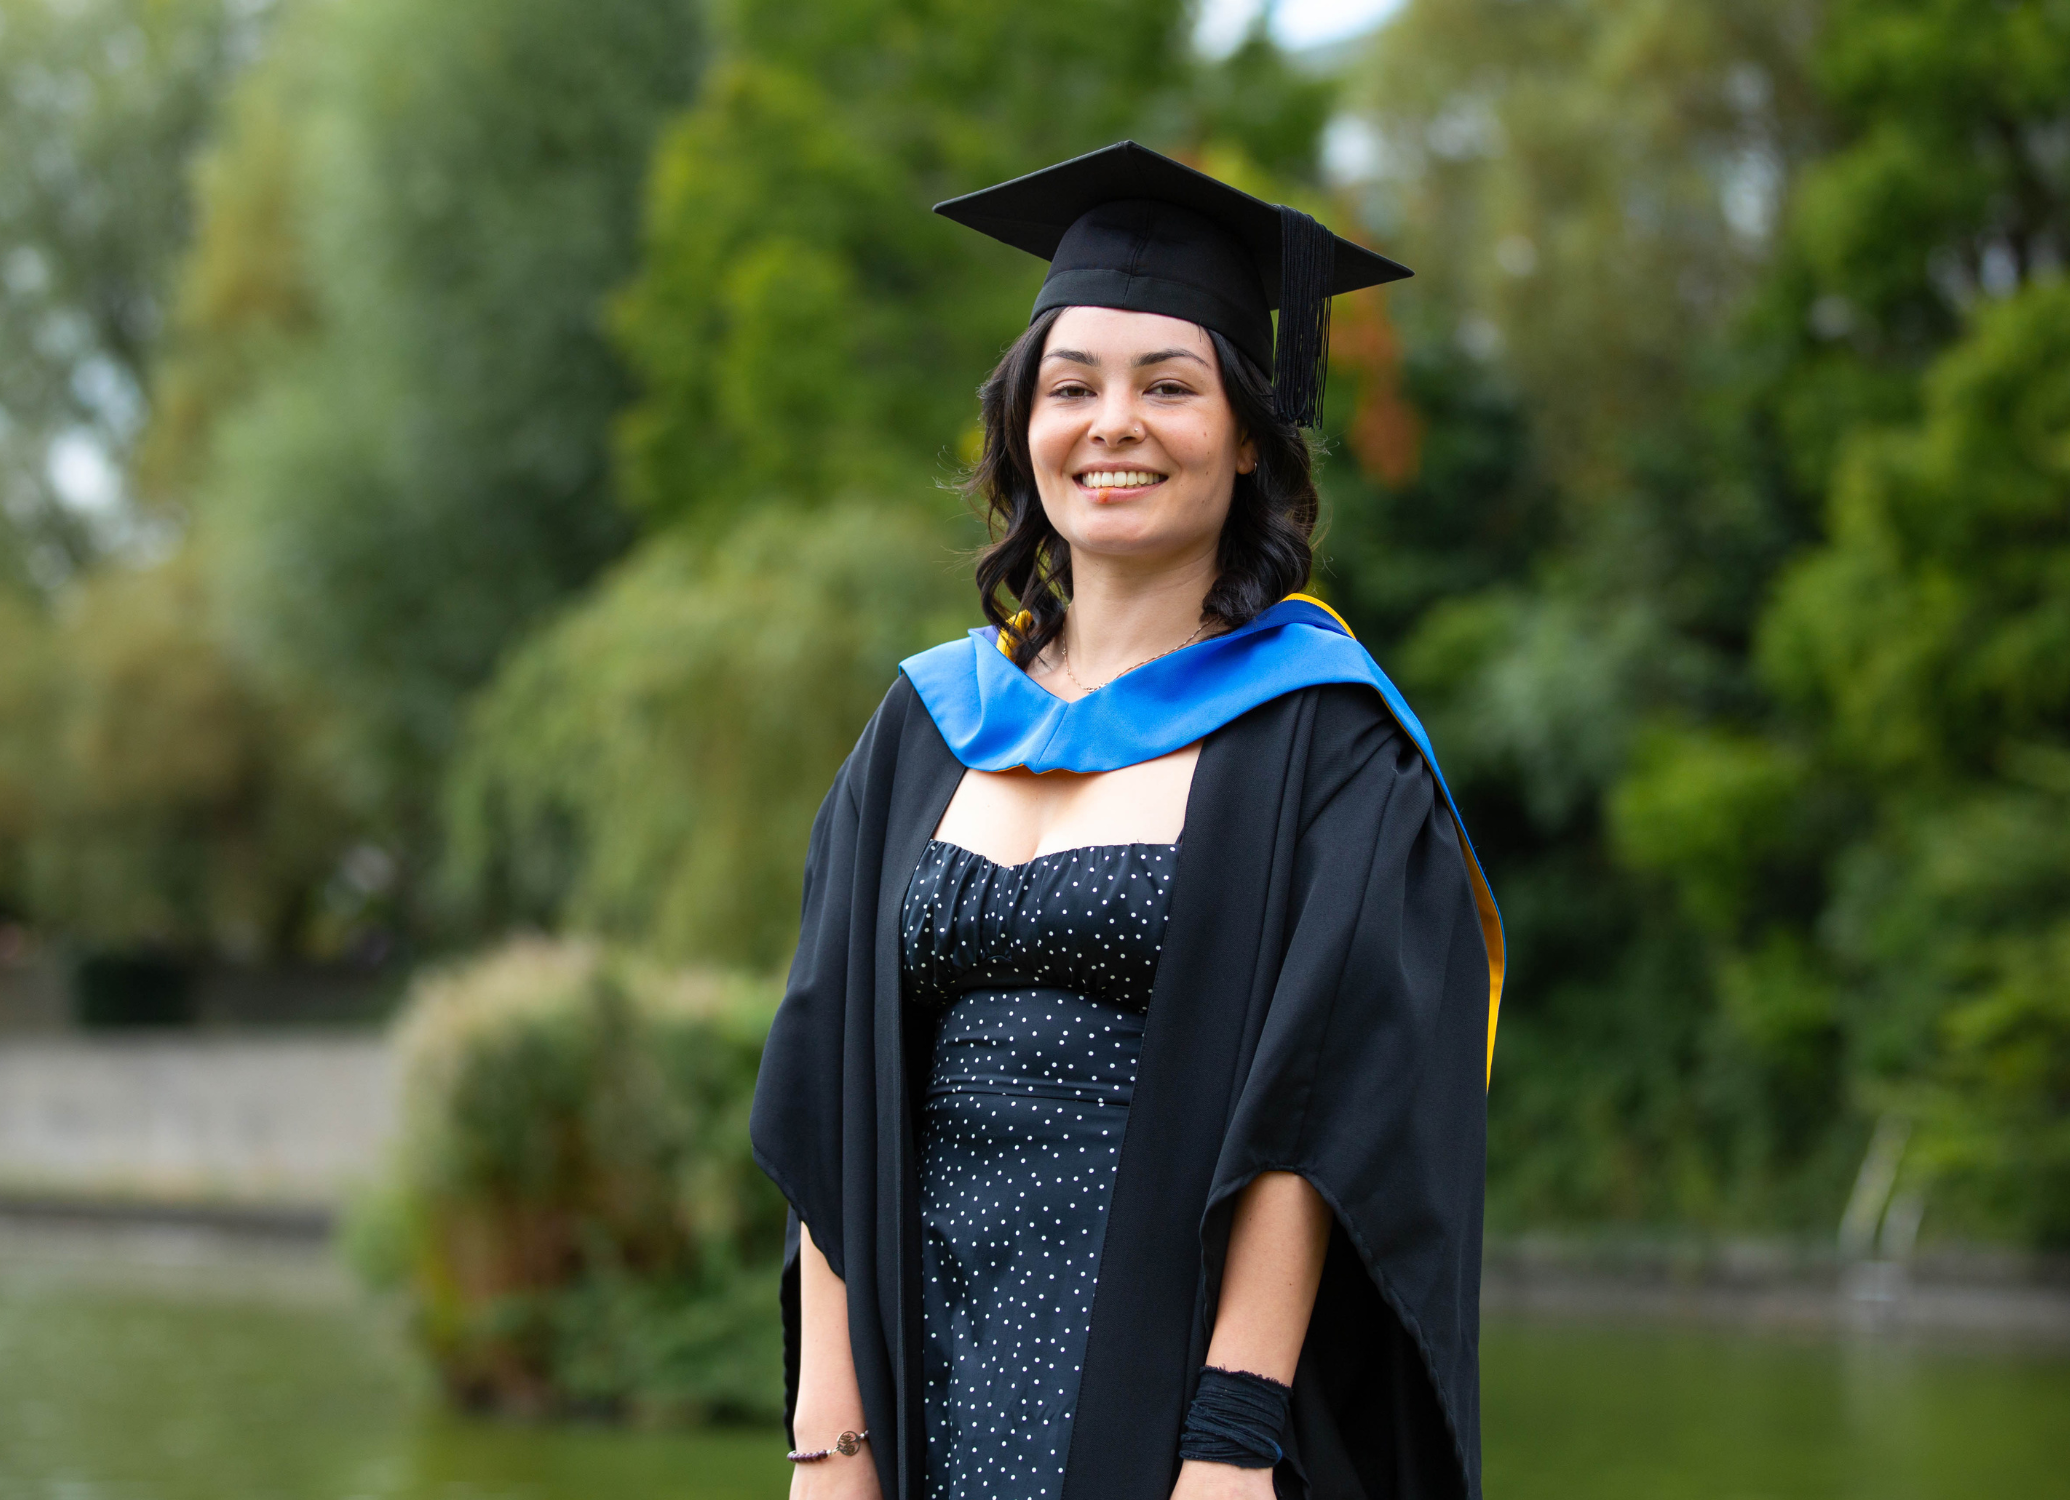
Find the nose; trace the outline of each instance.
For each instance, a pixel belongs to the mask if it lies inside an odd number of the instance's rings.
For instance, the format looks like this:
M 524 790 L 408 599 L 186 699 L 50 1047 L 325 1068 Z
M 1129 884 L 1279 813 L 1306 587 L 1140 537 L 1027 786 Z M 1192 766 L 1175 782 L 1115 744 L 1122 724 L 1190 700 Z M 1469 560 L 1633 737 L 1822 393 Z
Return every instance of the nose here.
M 1088 434 L 1094 443 L 1111 448 L 1130 446 L 1140 441 L 1143 435 L 1134 392 L 1124 381 L 1104 393 Z

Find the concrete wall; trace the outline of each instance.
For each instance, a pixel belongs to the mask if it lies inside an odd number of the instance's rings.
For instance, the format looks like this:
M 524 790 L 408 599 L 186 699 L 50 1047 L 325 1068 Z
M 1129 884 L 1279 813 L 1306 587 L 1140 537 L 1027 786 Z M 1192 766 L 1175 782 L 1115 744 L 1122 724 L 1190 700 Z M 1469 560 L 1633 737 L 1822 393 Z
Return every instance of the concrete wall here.
M 118 1038 L 0 1040 L 0 1196 L 322 1208 L 335 1207 L 351 1186 L 375 1173 L 396 1122 L 395 1076 L 386 1043 L 378 1037 L 227 1037 L 144 1035 Z

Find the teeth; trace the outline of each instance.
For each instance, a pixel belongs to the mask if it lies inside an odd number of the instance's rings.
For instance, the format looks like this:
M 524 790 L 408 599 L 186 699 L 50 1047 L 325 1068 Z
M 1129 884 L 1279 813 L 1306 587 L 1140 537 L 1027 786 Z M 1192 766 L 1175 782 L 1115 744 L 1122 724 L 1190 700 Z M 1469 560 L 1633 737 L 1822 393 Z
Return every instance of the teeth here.
M 1097 488 L 1146 486 L 1158 482 L 1162 476 L 1148 471 L 1104 471 L 1086 473 L 1081 480 L 1088 487 Z

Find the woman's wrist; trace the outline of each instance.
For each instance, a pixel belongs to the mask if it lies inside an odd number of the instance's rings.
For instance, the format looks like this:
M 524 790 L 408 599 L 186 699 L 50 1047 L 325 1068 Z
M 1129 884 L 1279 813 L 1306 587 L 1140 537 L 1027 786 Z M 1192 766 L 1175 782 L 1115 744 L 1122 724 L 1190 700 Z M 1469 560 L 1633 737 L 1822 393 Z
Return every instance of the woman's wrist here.
M 1180 1458 L 1248 1469 L 1270 1469 L 1284 1456 L 1280 1441 L 1286 1422 L 1291 1396 L 1290 1386 L 1253 1372 L 1210 1365 L 1202 1368 L 1197 1389 L 1186 1416 L 1179 1449 Z
M 1170 1500 L 1272 1500 L 1276 1493 L 1272 1470 L 1259 1468 L 1250 1469 L 1199 1460 L 1183 1461 Z
M 853 1433 L 866 1440 L 867 1426 L 861 1412 L 856 1412 L 841 1418 L 801 1412 L 792 1421 L 793 1451 L 805 1452 L 838 1449 L 844 1434 Z

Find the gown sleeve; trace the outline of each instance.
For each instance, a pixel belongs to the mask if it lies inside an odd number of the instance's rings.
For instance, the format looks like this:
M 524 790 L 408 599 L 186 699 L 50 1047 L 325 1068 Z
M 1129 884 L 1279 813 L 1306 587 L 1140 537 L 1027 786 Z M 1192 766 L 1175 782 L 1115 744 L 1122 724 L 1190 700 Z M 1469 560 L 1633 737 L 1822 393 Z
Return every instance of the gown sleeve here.
M 897 1374 L 912 1359 L 914 1331 L 902 1311 L 912 1303 L 917 1261 L 905 1249 L 912 1239 L 912 1143 L 901 1033 L 895 903 L 885 901 L 884 868 L 910 869 L 961 771 L 903 677 L 896 680 L 833 782 L 815 818 L 808 844 L 798 945 L 762 1057 L 748 1128 L 755 1159 L 791 1204 L 780 1296 L 785 1335 L 787 1427 L 796 1407 L 800 1342 L 798 1270 L 801 1220 L 846 1288 L 850 1342 L 874 1460 L 886 1495 L 896 1495 L 899 1474 L 912 1472 L 917 1389 Z
M 811 825 L 804 876 L 799 940 L 761 1060 L 749 1121 L 753 1157 L 790 1203 L 780 1288 L 785 1364 L 785 1427 L 791 1437 L 798 1392 L 801 1331 L 799 1284 L 802 1222 L 838 1277 L 850 1284 L 849 1309 L 857 1379 L 874 1432 L 886 1430 L 892 1376 L 872 1294 L 878 1246 L 854 1243 L 857 1214 L 872 1214 L 871 1167 L 853 1148 L 859 1132 L 867 1139 L 878 1093 L 873 1064 L 870 944 L 877 893 L 865 805 L 871 799 L 871 764 L 884 761 L 885 722 L 899 707 L 896 690 L 874 717 L 834 779 Z M 882 1472 L 889 1455 L 872 1450 Z
M 829 964 L 846 964 L 845 943 L 838 914 L 843 873 L 853 866 L 839 857 L 852 844 L 857 818 L 846 762 L 816 813 L 809 838 L 802 897 L 800 940 L 762 1058 L 752 1107 L 750 1133 L 754 1158 L 789 1202 L 779 1296 L 783 1327 L 786 1437 L 795 1444 L 792 1422 L 799 1385 L 801 1339 L 800 1298 L 801 1223 L 811 1225 L 813 1238 L 836 1275 L 846 1277 L 840 1183 L 841 1158 L 842 1036 L 847 1027 L 846 998 Z
M 1300 802 L 1282 960 L 1254 1055 L 1238 1089 L 1202 1225 L 1207 1312 L 1213 1318 L 1234 1195 L 1261 1170 L 1302 1174 L 1335 1212 L 1322 1285 L 1295 1377 L 1287 1460 L 1276 1478 L 1281 1495 L 1400 1497 L 1479 1495 L 1477 1326 L 1484 1182 L 1488 959 L 1457 826 L 1424 758 L 1368 693 L 1330 688 L 1321 694 Z
M 751 1133 L 755 1159 L 791 1204 L 793 1220 L 787 1242 L 786 1279 L 795 1273 L 799 1219 L 811 1225 L 813 1238 L 838 1276 L 844 1274 L 840 1195 L 843 1049 L 840 1043 L 847 1026 L 846 872 L 853 869 L 853 846 L 858 817 L 846 762 L 816 813 L 809 837 L 802 896 L 800 938 L 764 1052 L 753 1103 Z

